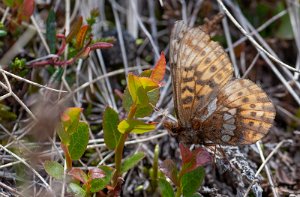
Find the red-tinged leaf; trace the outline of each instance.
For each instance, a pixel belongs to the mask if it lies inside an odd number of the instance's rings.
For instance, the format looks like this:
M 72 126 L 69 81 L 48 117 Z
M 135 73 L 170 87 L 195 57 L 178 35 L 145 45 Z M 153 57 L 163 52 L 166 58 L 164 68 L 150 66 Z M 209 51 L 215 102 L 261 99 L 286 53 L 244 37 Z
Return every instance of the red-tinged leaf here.
M 102 178 L 105 177 L 105 172 L 101 169 L 97 168 L 93 168 L 89 170 L 89 175 L 90 179 Z
M 83 109 L 81 108 L 73 107 L 69 107 L 71 108 L 67 108 L 62 115 L 61 118 L 62 124 L 63 122 L 64 129 L 70 133 L 75 132 L 73 131 L 77 129 L 78 121 L 79 123 L 80 113 L 81 113 Z
M 146 92 L 148 92 L 154 89 L 159 87 L 159 86 L 155 81 L 150 78 L 144 77 L 139 77 L 140 81 L 142 84 L 142 85 Z
M 34 4 L 35 6 L 34 0 L 24 0 L 22 6 L 22 14 L 21 12 L 23 20 L 26 20 L 30 18 L 33 13 L 34 9 Z
M 160 166 L 160 170 L 177 186 L 179 186 L 178 175 L 178 171 L 175 163 L 171 160 L 170 159 L 166 159 Z
M 78 168 L 73 168 L 67 173 L 70 175 L 75 179 L 76 179 L 85 184 L 88 180 L 88 176 L 86 175 L 84 171 Z
M 113 169 L 107 166 L 100 166 L 99 168 L 104 172 L 105 176 L 106 177 L 100 178 L 98 178 L 92 179 L 91 184 L 91 190 L 89 191 L 93 192 L 97 192 L 108 186 L 111 179 L 113 173 Z
M 72 39 L 76 36 L 80 29 L 81 28 L 83 19 L 81 15 L 79 18 L 75 20 L 75 22 L 71 27 L 71 29 L 69 33 L 66 38 L 66 42 L 68 43 L 72 41 Z
M 212 159 L 210 154 L 204 149 L 200 147 L 195 149 L 191 151 L 188 147 L 186 147 L 182 144 L 180 144 L 180 149 L 182 160 L 182 174 L 184 174 L 193 170 L 201 166 L 203 166 L 211 162 Z
M 153 69 L 150 77 L 152 79 L 158 83 L 162 81 L 164 77 L 166 68 L 166 61 L 164 53 L 162 51 L 160 58 Z
M 76 42 L 75 47 L 78 49 L 82 48 L 86 37 L 87 31 L 89 27 L 88 25 L 84 25 L 79 29 L 81 30 L 77 33 L 76 38 Z
M 105 42 L 98 42 L 94 44 L 93 44 L 90 46 L 91 50 L 100 49 L 104 49 L 113 47 L 113 44 Z
M 89 56 L 91 49 L 90 47 L 86 47 L 82 53 L 80 54 L 79 58 L 84 59 L 86 59 L 88 56 L 89 58 Z
M 79 120 L 80 114 L 83 110 L 82 108 L 75 107 L 71 107 L 67 108 L 64 112 L 64 115 L 70 116 L 69 117 L 72 122 L 76 120 Z

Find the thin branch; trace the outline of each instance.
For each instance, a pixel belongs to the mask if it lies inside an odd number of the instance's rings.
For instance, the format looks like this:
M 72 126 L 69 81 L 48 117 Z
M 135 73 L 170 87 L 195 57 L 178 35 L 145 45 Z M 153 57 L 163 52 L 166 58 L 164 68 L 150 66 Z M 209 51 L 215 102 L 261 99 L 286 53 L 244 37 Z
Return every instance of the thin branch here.
M 277 63 L 292 71 L 300 73 L 300 70 L 298 70 L 292 67 L 278 59 L 271 54 L 267 51 L 261 46 L 257 43 L 255 39 L 249 35 L 247 31 L 238 23 L 225 6 L 222 1 L 223 0 L 217 0 L 219 4 L 222 8 L 226 14 L 236 27 L 247 37 L 251 43 L 262 52 L 264 53 L 271 59 Z

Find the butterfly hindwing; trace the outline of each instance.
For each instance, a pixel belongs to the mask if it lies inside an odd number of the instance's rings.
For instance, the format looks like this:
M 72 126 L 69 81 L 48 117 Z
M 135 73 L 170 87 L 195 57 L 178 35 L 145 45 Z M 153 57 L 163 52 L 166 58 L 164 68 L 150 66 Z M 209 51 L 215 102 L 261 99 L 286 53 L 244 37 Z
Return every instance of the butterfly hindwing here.
M 205 136 L 215 143 L 227 145 L 234 145 L 251 144 L 257 141 L 267 134 L 269 129 L 272 125 L 275 115 L 275 108 L 263 90 L 254 83 L 249 80 L 243 79 L 238 79 L 228 83 L 220 92 L 215 100 L 216 106 L 215 110 L 205 121 L 204 125 L 209 124 L 216 124 L 218 128 L 209 133 L 206 133 Z

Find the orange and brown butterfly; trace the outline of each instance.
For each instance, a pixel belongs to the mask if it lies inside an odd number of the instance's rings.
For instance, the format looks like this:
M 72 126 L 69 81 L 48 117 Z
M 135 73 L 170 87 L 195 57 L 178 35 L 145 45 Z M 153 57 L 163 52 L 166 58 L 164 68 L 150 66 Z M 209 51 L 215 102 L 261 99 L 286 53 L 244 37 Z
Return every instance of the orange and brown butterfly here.
M 173 98 L 178 122 L 164 121 L 164 127 L 180 142 L 186 144 L 206 144 L 237 145 L 252 144 L 259 140 L 267 134 L 273 122 L 275 115 L 275 109 L 272 103 L 266 94 L 261 88 L 251 81 L 246 79 L 233 79 L 233 68 L 228 56 L 222 47 L 216 42 L 211 40 L 209 36 L 202 27 L 189 27 L 182 21 L 177 21 L 171 33 L 170 46 L 170 62 L 173 90 Z

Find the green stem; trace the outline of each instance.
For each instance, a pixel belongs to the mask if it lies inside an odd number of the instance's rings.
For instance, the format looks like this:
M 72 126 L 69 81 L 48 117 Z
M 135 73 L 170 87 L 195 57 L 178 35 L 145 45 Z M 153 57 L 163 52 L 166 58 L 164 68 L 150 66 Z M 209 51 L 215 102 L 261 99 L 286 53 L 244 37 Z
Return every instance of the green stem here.
M 176 197 L 180 197 L 181 195 L 181 187 L 179 186 L 177 186 L 177 187 L 176 191 L 177 189 L 176 193 Z
M 128 131 L 127 131 L 123 134 L 120 137 L 119 141 L 115 150 L 115 172 L 112 179 L 113 187 L 116 187 L 118 183 L 118 177 L 122 176 L 121 175 L 121 165 L 123 154 L 124 145 L 129 133 L 132 131 L 130 130 Z M 134 116 L 136 111 L 136 104 L 133 104 L 130 109 L 127 120 L 132 119 L 133 119 Z

